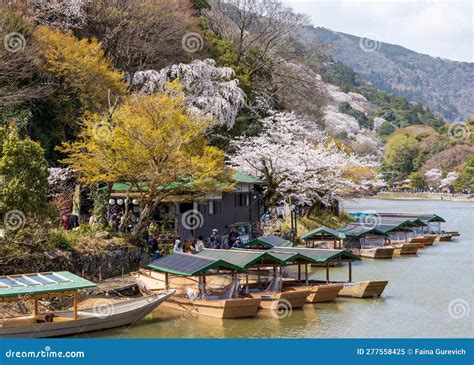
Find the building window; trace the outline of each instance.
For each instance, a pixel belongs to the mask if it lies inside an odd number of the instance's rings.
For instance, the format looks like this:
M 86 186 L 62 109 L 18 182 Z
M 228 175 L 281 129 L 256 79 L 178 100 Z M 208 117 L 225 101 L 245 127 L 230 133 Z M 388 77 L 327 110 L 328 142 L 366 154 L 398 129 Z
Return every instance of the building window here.
M 206 214 L 207 206 L 206 204 L 198 204 L 198 210 L 201 214 L 205 215 Z
M 211 201 L 208 202 L 208 214 L 211 215 L 220 214 L 221 212 L 221 202 L 211 200 Z
M 250 194 L 248 193 L 238 193 L 236 197 L 236 206 L 249 206 L 250 204 Z
M 193 210 L 194 208 L 194 204 L 192 203 L 181 203 L 179 206 L 179 213 L 184 213 L 190 210 Z

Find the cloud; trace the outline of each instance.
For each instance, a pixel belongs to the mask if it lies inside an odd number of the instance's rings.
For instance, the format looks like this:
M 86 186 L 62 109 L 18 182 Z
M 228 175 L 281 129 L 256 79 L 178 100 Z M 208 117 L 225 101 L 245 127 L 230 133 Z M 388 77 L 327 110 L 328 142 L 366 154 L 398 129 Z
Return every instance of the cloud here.
M 474 58 L 473 29 L 473 14 L 474 6 L 471 1 L 385 1 L 376 0 L 354 1 L 348 0 L 330 1 L 308 0 L 283 0 L 284 3 L 290 6 L 296 11 L 310 15 L 315 26 L 322 26 L 337 31 L 362 36 L 368 33 L 374 33 L 384 42 L 397 44 L 421 53 L 425 53 L 433 56 L 462 61 L 472 62 Z

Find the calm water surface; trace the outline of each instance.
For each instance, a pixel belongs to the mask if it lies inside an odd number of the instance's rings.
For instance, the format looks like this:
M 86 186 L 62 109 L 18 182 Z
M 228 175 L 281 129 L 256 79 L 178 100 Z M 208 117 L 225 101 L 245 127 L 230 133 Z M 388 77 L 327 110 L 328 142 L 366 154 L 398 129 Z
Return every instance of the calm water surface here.
M 159 308 L 151 315 L 131 327 L 92 333 L 90 337 L 183 337 L 187 338 L 206 337 L 288 337 L 296 338 L 339 337 L 473 337 L 473 278 L 474 204 L 466 202 L 363 200 L 355 202 L 346 202 L 343 207 L 349 211 L 373 210 L 387 212 L 435 213 L 445 218 L 444 230 L 458 230 L 462 235 L 453 242 L 436 243 L 430 248 L 422 250 L 417 257 L 396 257 L 389 261 L 365 259 L 353 265 L 353 280 L 388 279 L 389 283 L 382 299 L 363 299 L 339 298 L 333 303 L 323 303 L 305 306 L 303 310 L 294 310 L 288 318 L 276 319 L 270 316 L 260 316 L 255 319 L 237 319 L 221 320 L 212 318 L 184 316 L 180 312 L 170 313 Z M 347 280 L 347 266 L 331 268 L 331 278 L 335 280 Z M 325 278 L 325 269 L 312 268 L 313 278 Z

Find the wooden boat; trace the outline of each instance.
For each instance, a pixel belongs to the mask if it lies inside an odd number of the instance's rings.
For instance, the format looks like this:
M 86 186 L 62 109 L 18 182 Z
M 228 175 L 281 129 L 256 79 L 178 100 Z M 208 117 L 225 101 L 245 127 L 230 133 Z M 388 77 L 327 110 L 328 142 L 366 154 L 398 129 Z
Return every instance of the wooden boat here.
M 239 318 L 252 317 L 256 316 L 261 300 L 258 298 L 248 298 L 216 299 L 208 300 L 192 299 L 186 296 L 175 295 L 161 305 L 166 308 L 189 312 L 190 314 L 202 315 L 210 317 L 223 319 L 232 318 Z
M 330 302 L 336 299 L 340 291 L 344 285 L 342 284 L 327 284 L 311 280 L 309 280 L 307 286 L 305 282 L 297 281 L 296 279 L 290 280 L 285 279 L 283 282 L 284 287 L 289 288 L 296 290 L 311 290 L 306 298 L 306 303 L 313 303 Z
M 394 252 L 394 248 L 388 247 L 373 247 L 371 248 L 364 248 L 359 250 L 359 256 L 366 258 L 381 259 L 391 259 L 393 256 Z
M 167 286 L 173 288 L 176 292 L 176 294 L 163 303 L 163 307 L 187 312 L 192 314 L 201 315 L 217 318 L 234 318 L 255 317 L 261 300 L 244 297 L 240 296 L 236 298 L 223 299 L 218 296 L 222 291 L 223 285 L 228 284 L 227 280 L 214 277 L 209 286 L 213 292 L 207 292 L 203 297 L 207 299 L 201 299 L 198 297 L 190 297 L 188 293 L 199 291 L 199 277 L 192 276 L 188 277 L 177 277 L 167 278 L 165 273 L 145 269 L 141 269 L 137 272 L 132 273 L 141 291 L 148 293 L 152 293 L 161 290 Z
M 77 290 L 96 286 L 94 284 L 73 274 L 66 272 L 51 272 L 23 275 L 16 275 L 0 277 L 0 299 L 11 302 L 23 299 L 34 299 L 35 303 L 34 315 L 0 319 L 0 338 L 22 337 L 33 338 L 54 337 L 72 335 L 79 333 L 108 329 L 132 324 L 140 320 L 173 295 L 174 291 L 159 292 L 154 295 L 125 301 L 120 303 L 103 305 L 85 309 L 77 310 Z M 38 308 L 38 299 L 70 295 L 74 297 L 74 310 L 40 314 Z M 22 292 L 19 299 L 11 296 L 16 290 Z M 7 287 L 9 282 L 24 284 Z
M 403 244 L 398 244 L 390 246 L 394 248 L 394 254 L 397 255 L 416 255 L 419 247 L 419 243 L 401 243 Z
M 339 292 L 339 296 L 343 297 L 366 298 L 372 298 L 381 296 L 385 288 L 389 281 L 382 280 L 380 281 L 365 281 L 350 283 L 345 283 L 343 287 Z
M 452 240 L 453 235 L 452 234 L 448 234 L 446 233 L 439 236 L 439 241 L 442 242 L 452 241 Z
M 460 235 L 461 234 L 457 231 L 449 231 L 445 233 L 448 234 L 452 235 L 452 237 L 459 237 Z
M 437 237 L 434 235 L 424 235 L 426 236 L 410 238 L 409 243 L 422 243 L 423 245 L 423 247 L 419 247 L 419 248 L 423 248 L 426 246 L 432 246 L 435 241 Z
M 261 300 L 258 308 L 272 310 L 277 309 L 281 305 L 288 305 L 291 309 L 299 308 L 303 307 L 309 294 L 311 293 L 311 289 L 297 290 L 293 288 L 285 288 L 281 291 L 275 292 L 257 292 L 259 293 L 252 292 L 248 294 L 250 297 Z

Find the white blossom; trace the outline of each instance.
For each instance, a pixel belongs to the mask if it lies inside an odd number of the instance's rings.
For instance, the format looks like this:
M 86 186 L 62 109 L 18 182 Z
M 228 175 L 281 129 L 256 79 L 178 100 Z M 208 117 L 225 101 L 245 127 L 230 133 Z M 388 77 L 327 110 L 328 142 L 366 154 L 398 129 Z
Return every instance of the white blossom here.
M 454 184 L 459 175 L 459 173 L 455 171 L 451 171 L 453 172 L 449 172 L 444 179 L 441 179 L 439 187 L 441 188 L 446 187 L 452 187 Z
M 373 160 L 369 158 L 362 158 L 354 154 L 347 153 L 338 148 L 334 142 L 329 141 L 326 134 L 316 127 L 315 122 L 308 118 L 290 113 L 275 113 L 261 121 L 264 129 L 261 135 L 253 137 L 242 137 L 233 142 L 233 147 L 237 150 L 236 154 L 229 156 L 231 165 L 247 173 L 266 179 L 269 184 L 267 191 L 279 198 L 292 198 L 302 204 L 313 205 L 317 200 L 325 203 L 341 198 L 359 189 L 366 189 L 370 182 L 356 183 L 346 176 L 345 172 L 351 167 L 358 166 L 371 167 L 375 166 Z
M 45 25 L 51 27 L 63 29 L 63 30 L 81 28 L 84 24 L 86 20 L 86 7 L 90 2 L 92 0 L 31 0 L 27 3 L 32 7 L 34 14 L 34 18 L 38 24 Z
M 433 169 L 426 171 L 424 175 L 425 177 L 425 181 L 430 188 L 438 188 L 440 184 L 441 180 L 442 172 L 437 168 L 433 168 Z
M 217 121 L 220 125 L 230 128 L 234 125 L 238 112 L 245 104 L 245 93 L 240 87 L 233 70 L 228 67 L 216 67 L 215 61 L 210 59 L 204 60 L 196 60 L 187 65 L 182 63 L 164 68 L 159 71 L 152 70 L 136 72 L 132 79 L 132 85 L 144 93 L 165 92 L 165 84 L 178 78 L 184 89 L 185 102 L 188 104 L 190 113 L 200 116 L 211 117 Z

